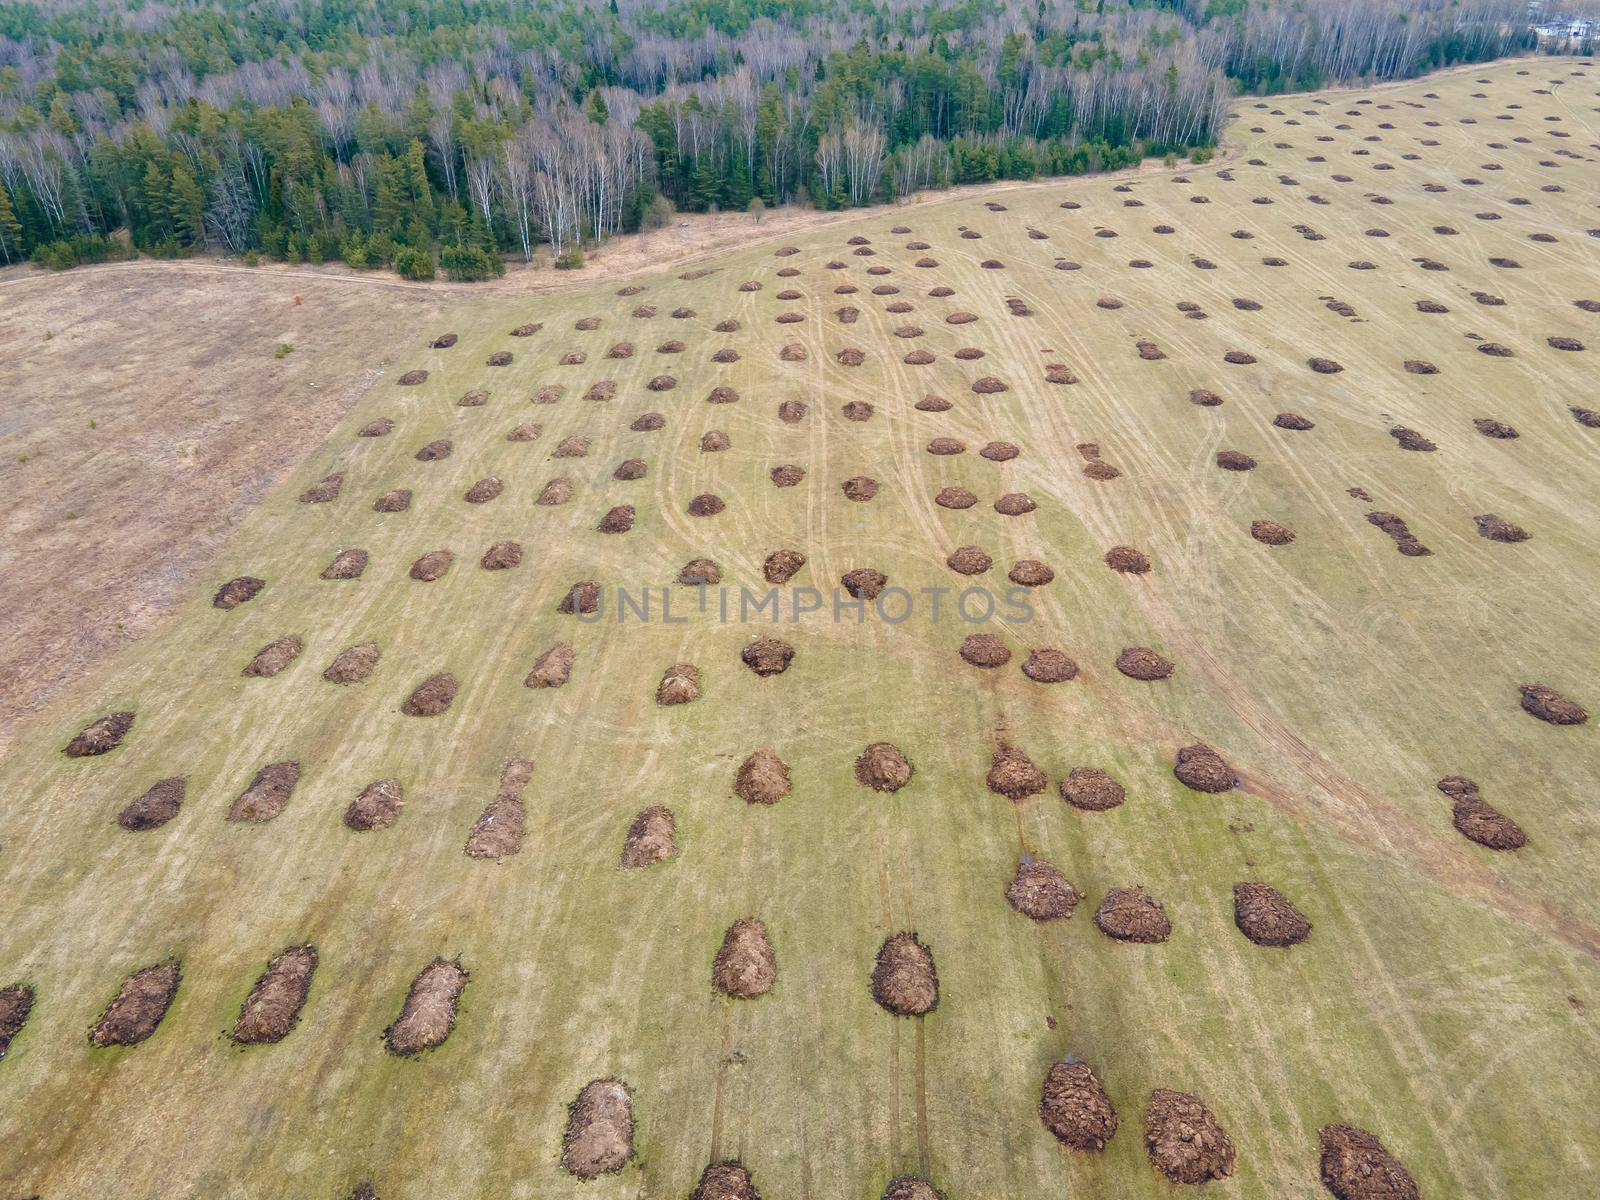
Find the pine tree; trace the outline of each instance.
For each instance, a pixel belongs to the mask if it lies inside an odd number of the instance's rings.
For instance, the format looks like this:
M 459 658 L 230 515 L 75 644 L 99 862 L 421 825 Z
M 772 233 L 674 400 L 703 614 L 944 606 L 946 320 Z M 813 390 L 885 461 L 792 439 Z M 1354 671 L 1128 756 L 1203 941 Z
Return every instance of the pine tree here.
M 4 186 L 0 183 L 0 255 L 7 264 L 18 261 L 23 257 L 22 242 L 22 227 L 16 216 L 11 200 Z
M 205 241 L 204 215 L 205 209 L 205 196 L 189 167 L 180 162 L 173 169 L 170 197 L 171 220 L 174 232 L 190 245 L 202 245 Z

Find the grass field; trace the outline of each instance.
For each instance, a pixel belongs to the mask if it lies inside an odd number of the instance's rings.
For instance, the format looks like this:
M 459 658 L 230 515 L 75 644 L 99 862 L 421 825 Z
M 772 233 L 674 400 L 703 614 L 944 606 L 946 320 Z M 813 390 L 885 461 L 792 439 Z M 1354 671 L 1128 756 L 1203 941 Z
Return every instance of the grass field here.
M 453 298 L 302 466 L 249 513 L 177 615 L 21 724 L 0 767 L 0 983 L 30 982 L 38 1002 L 0 1066 L 0 1195 L 341 1198 L 366 1179 L 380 1197 L 685 1197 L 710 1160 L 740 1158 L 766 1199 L 878 1198 L 893 1175 L 924 1173 L 949 1197 L 1164 1197 L 1140 1135 L 1152 1088 L 1201 1096 L 1237 1145 L 1237 1170 L 1207 1195 L 1276 1199 L 1319 1196 L 1317 1128 L 1343 1121 L 1377 1132 L 1430 1197 L 1588 1197 L 1600 1163 L 1600 903 L 1594 889 L 1600 761 L 1593 725 L 1554 727 L 1520 710 L 1517 685 L 1537 680 L 1600 707 L 1600 438 L 1568 406 L 1596 407 L 1600 317 L 1573 302 L 1600 299 L 1600 70 L 1552 59 L 1499 65 L 1372 91 L 1237 102 L 1226 162 L 1126 178 L 1072 180 L 890 211 L 736 251 L 689 271 L 528 300 Z M 827 591 L 862 566 L 907 589 L 993 587 L 1019 558 L 1053 567 L 1028 620 L 969 625 L 919 598 L 910 620 L 722 622 L 671 581 L 690 558 L 715 558 L 728 585 L 763 591 L 762 559 L 782 546 L 807 555 L 795 583 Z M 582 1183 L 559 1165 L 567 1104 L 601 1075 L 631 1086 L 636 1156 L 621 1172 Z M 1062 1151 L 1036 1115 L 1046 1069 L 1070 1053 L 1093 1064 L 1122 1120 L 1103 1154 Z M 321 958 L 299 1025 L 280 1044 L 239 1049 L 225 1035 L 268 958 L 309 941 Z M 449 1041 L 410 1060 L 383 1048 L 413 975 L 441 954 L 471 973 Z M 85 1034 L 129 972 L 173 956 L 184 966 L 176 1001 L 142 1045 L 97 1050 Z M 881 940 L 906 928 L 933 950 L 942 1000 L 926 1019 L 893 1018 L 874 1003 L 868 981 Z M 522 852 L 492 863 L 461 850 L 510 755 L 533 760 Z M 711 962 L 730 922 L 761 917 L 778 957 L 770 995 L 736 1002 L 712 991 Z M 1287 950 L 1254 946 L 1233 926 L 1232 884 L 1271 882 L 1313 922 L 1310 940 Z M 1436 780 L 1465 774 L 1530 836 L 1525 849 L 1497 854 L 1460 836 Z M 681 622 L 580 622 L 555 607 L 578 579 L 672 598 Z M 1022 851 L 1056 864 L 1085 897 L 1070 920 L 1035 924 L 1004 899 Z M 1107 889 L 1139 883 L 1163 902 L 1174 929 L 1164 945 L 1113 942 L 1091 920 Z M 282 816 L 262 825 L 224 819 L 258 768 L 292 758 L 303 774 Z M 616 866 L 630 820 L 652 803 L 674 810 L 679 854 L 643 871 Z M 1200 739 L 1222 750 L 1244 779 L 1237 791 L 1202 796 L 1172 777 L 1173 752 Z M 773 807 L 747 806 L 732 793 L 737 764 L 765 745 L 792 767 L 793 792 Z M 124 832 L 116 813 L 159 778 L 188 776 L 183 809 L 159 830 Z M 1013 805 L 984 784 L 1002 737 L 1049 774 L 1048 791 Z M 406 808 L 392 829 L 351 833 L 340 814 L 376 778 L 402 781 Z M 1110 812 L 1077 812 L 1054 789 L 1074 766 L 1104 767 L 1129 794 Z M 903 748 L 916 774 L 893 795 L 856 784 L 854 756 L 877 740 Z M 138 713 L 120 749 L 84 759 L 60 751 L 86 723 L 113 709 Z M 462 686 L 445 714 L 410 718 L 399 707 L 422 678 L 448 669 Z M 370 640 L 383 656 L 367 682 L 337 687 L 319 674 L 340 649 Z M 1073 682 L 1039 685 L 1017 668 L 1039 646 L 1060 646 L 1082 666 Z M 534 657 L 563 639 L 577 650 L 566 687 L 524 688 Z M 1112 667 L 1121 648 L 1142 644 L 1177 664 L 1169 680 L 1138 683 Z M 796 647 L 787 672 L 759 679 L 739 652 L 763 632 Z M 259 647 L 294 633 L 305 652 L 274 678 L 240 676 Z M 699 665 L 703 698 L 658 708 L 656 683 L 678 661 Z M 973 631 L 996 632 L 1014 653 L 1007 667 L 979 671 L 956 653 Z M 1407 558 L 1366 515 L 1401 515 L 1433 555 Z M 257 599 L 222 612 L 211 593 L 238 574 L 268 581 Z M 1531 532 L 1519 545 L 1482 539 L 1471 518 L 1491 512 Z M 967 543 L 994 556 L 992 571 L 967 581 L 943 564 Z M 1149 575 L 1117 575 L 1100 561 L 1118 543 L 1149 554 Z M 457 559 L 437 583 L 407 577 L 414 558 L 444 547 Z M 371 552 L 360 580 L 319 579 L 335 552 Z M 478 556 L 502 538 L 522 543 L 519 567 L 483 571 Z M 1109 482 L 1083 476 L 1085 441 L 1122 472 Z M 576 490 L 564 506 L 534 503 L 546 480 L 566 475 Z M 416 493 L 405 513 L 374 513 L 372 499 L 397 486 Z M 345 476 L 335 503 L 296 501 L 332 471 Z M 840 484 L 862 474 L 882 485 L 870 503 L 847 500 Z M 1289 546 L 1252 540 L 1258 518 L 1293 528 Z M 625 535 L 594 530 L 621 503 L 638 513 Z M 980 497 L 960 512 L 932 503 L 952 484 Z M 1400 450 L 1396 424 L 1434 440 L 1433 454 Z M 1025 491 L 1038 510 L 1008 518 L 991 505 Z M 491 475 L 507 486 L 484 505 L 461 497 Z M 1515 441 L 1480 436 L 1475 417 L 1515 425 Z M 1219 471 L 1220 450 L 1252 455 L 1254 471 Z M 551 459 L 574 434 L 592 439 L 586 458 Z M 978 457 L 991 439 L 1021 447 L 1009 463 Z M 718 516 L 687 515 L 700 492 L 726 500 Z M 808 472 L 790 489 L 768 481 L 781 462 Z M 454 443 L 442 462 L 413 458 L 436 437 Z M 644 479 L 611 478 L 629 457 L 647 461 Z M 1306 432 L 1272 425 L 1283 410 L 1313 419 Z M 543 426 L 531 443 L 504 436 L 527 419 Z M 582 398 L 599 379 L 617 385 L 609 403 Z M 703 403 L 714 385 L 737 389 L 737 404 Z M 967 453 L 926 453 L 944 435 Z M 1079 382 L 1045 383 L 1052 362 Z

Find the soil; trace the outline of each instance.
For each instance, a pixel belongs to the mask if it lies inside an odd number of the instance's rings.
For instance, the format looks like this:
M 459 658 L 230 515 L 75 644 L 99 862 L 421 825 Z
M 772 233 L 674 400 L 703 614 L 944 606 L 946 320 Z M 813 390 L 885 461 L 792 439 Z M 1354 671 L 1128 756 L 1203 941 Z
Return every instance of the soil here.
M 1488 540 L 1504 543 L 1516 543 L 1528 540 L 1530 536 L 1526 530 L 1519 526 L 1507 521 L 1492 513 L 1473 516 L 1478 535 Z
M 401 711 L 406 715 L 416 717 L 431 717 L 441 714 L 449 708 L 459 689 L 458 682 L 450 672 L 441 672 L 428 677 L 408 696 L 401 706 Z
M 1288 430 L 1299 431 L 1309 430 L 1315 427 L 1315 423 L 1302 415 L 1290 412 L 1283 412 L 1276 415 L 1272 423 L 1276 427 Z
M 601 519 L 596 528 L 601 534 L 616 534 L 629 532 L 633 528 L 635 517 L 635 509 L 633 505 L 622 505 L 611 508 Z
M 367 550 L 360 548 L 340 550 L 321 573 L 320 578 L 331 581 L 356 579 L 363 575 L 369 561 L 369 554 Z
M 1249 528 L 1252 538 L 1266 545 L 1277 546 L 1285 545 L 1294 541 L 1296 536 L 1293 530 L 1277 522 L 1268 520 L 1254 520 Z
M 1174 664 L 1148 647 L 1130 647 L 1122 650 L 1115 662 L 1116 669 L 1127 677 L 1142 681 L 1154 681 L 1169 678 L 1175 670 Z
M 125 806 L 118 815 L 117 822 L 125 831 L 138 832 L 159 828 L 177 815 L 186 797 L 187 777 L 179 776 L 159 780 L 137 798 Z
M 415 560 L 409 571 L 410 578 L 422 582 L 435 582 L 448 571 L 454 560 L 454 553 L 446 548 L 426 553 Z
M 25 984 L 13 984 L 0 989 L 0 1059 L 4 1058 L 12 1041 L 25 1026 L 35 1001 L 34 988 Z
M 290 760 L 271 763 L 258 771 L 247 788 L 237 797 L 229 811 L 228 820 L 234 822 L 264 823 L 280 815 L 291 796 L 300 778 L 301 768 L 299 762 Z
M 519 543 L 509 540 L 504 540 L 491 545 L 480 558 L 480 568 L 487 570 L 499 570 L 508 569 L 519 565 L 522 559 L 522 548 Z
M 1216 464 L 1222 469 L 1239 472 L 1253 470 L 1257 464 L 1253 458 L 1246 454 L 1233 450 L 1223 450 L 1216 453 Z
M 404 805 L 403 787 L 397 779 L 379 779 L 368 784 L 348 805 L 343 817 L 344 825 L 353 831 L 362 832 L 389 828 L 397 821 Z
M 1113 570 L 1125 574 L 1143 574 L 1151 571 L 1151 561 L 1145 553 L 1131 546 L 1121 545 L 1109 549 L 1103 557 L 1105 564 Z
M 939 985 L 933 957 L 929 948 L 920 941 L 915 932 L 899 932 L 886 939 L 878 952 L 871 980 L 872 994 L 877 1003 L 893 1015 L 922 1017 L 935 1010 L 939 1001 Z
M 1126 796 L 1123 786 L 1102 769 L 1089 767 L 1078 767 L 1073 769 L 1059 786 L 1062 799 L 1070 806 L 1081 811 L 1098 812 L 1108 811 L 1124 803 Z
M 1238 785 L 1239 779 L 1234 769 L 1218 751 L 1203 742 L 1179 748 L 1175 757 L 1174 776 L 1190 790 L 1213 794 L 1227 792 Z
M 372 507 L 374 511 L 384 513 L 402 512 L 408 510 L 412 499 L 412 489 L 400 488 L 391 490 L 375 500 Z
M 178 989 L 181 978 L 181 963 L 168 961 L 140 969 L 126 979 L 89 1033 L 90 1044 L 96 1047 L 137 1045 L 152 1035 L 165 1015 Z
M 361 682 L 369 676 L 379 661 L 380 651 L 375 643 L 361 643 L 350 647 L 340 652 L 323 672 L 323 679 L 329 682 L 340 684 Z
M 1065 1146 L 1078 1151 L 1097 1152 L 1102 1151 L 1118 1129 L 1118 1117 L 1097 1075 L 1087 1063 L 1071 1058 L 1053 1063 L 1044 1080 L 1038 1115 L 1045 1127 Z
M 1204 1103 L 1191 1094 L 1155 1088 L 1146 1111 L 1144 1137 L 1147 1152 L 1154 1169 L 1172 1183 L 1199 1184 L 1232 1176 L 1235 1166 L 1235 1150 L 1231 1140 Z
M 1025 493 L 1009 493 L 1001 496 L 995 501 L 994 509 L 1003 515 L 1010 516 L 1024 515 L 1035 511 L 1037 507 L 1036 503 Z
M 497 478 L 491 477 L 477 480 L 464 495 L 466 502 L 476 504 L 485 503 L 498 497 L 503 491 L 503 482 Z
M 1020 669 L 1024 675 L 1035 682 L 1048 684 L 1069 681 L 1076 677 L 1079 669 L 1078 664 L 1061 650 L 1051 647 L 1042 647 L 1032 650 Z
M 327 476 L 300 495 L 299 502 L 303 504 L 326 503 L 336 500 L 341 490 L 344 477 L 341 472 Z
M 1546 722 L 1557 725 L 1582 725 L 1588 720 L 1588 714 L 1581 706 L 1563 696 L 1554 689 L 1540 683 L 1520 684 L 1521 704 L 1524 711 Z
M 708 1165 L 704 1170 L 690 1200 L 760 1200 L 759 1194 L 752 1182 L 748 1170 L 736 1160 L 725 1160 Z
M 575 662 L 575 651 L 570 643 L 563 641 L 553 645 L 538 657 L 524 682 L 525 686 L 531 688 L 554 688 L 563 686 L 569 681 L 572 668 Z
M 697 666 L 687 663 L 679 663 L 671 666 L 666 670 L 658 686 L 655 699 L 658 706 L 673 706 L 693 702 L 701 697 L 700 676 Z
M 1475 782 L 1462 776 L 1450 776 L 1438 781 L 1438 789 L 1453 799 L 1453 823 L 1456 829 L 1470 840 L 1493 850 L 1516 850 L 1526 845 L 1528 839 L 1518 824 L 1483 800 Z
M 990 791 L 1016 802 L 1043 792 L 1048 784 L 1047 777 L 1020 748 L 1002 743 L 997 748 L 993 756 L 991 767 L 986 777 L 986 783 Z
M 263 646 L 241 672 L 244 677 L 268 678 L 276 675 L 298 658 L 304 648 L 300 637 L 289 635 Z
M 736 771 L 734 793 L 748 804 L 771 805 L 791 793 L 790 769 L 771 747 L 762 747 L 750 754 Z
M 399 1016 L 385 1031 L 384 1035 L 388 1051 L 398 1056 L 407 1057 L 438 1047 L 448 1038 L 455 1024 L 458 1002 L 471 976 L 459 962 L 440 957 L 435 959 L 414 978 Z
M 791 549 L 781 549 L 770 554 L 765 560 L 763 566 L 763 575 L 767 582 L 776 585 L 787 583 L 805 564 L 805 556 L 799 552 Z
M 748 916 L 735 921 L 728 929 L 713 962 L 712 983 L 716 990 L 735 999 L 753 999 L 767 994 L 773 986 L 776 968 L 774 952 L 764 923 Z
M 488 804 L 474 823 L 464 847 L 465 854 L 470 858 L 498 860 L 518 854 L 522 847 L 525 831 L 525 808 L 522 797 L 533 770 L 533 762 L 520 756 L 512 756 L 503 766 L 495 799 Z
M 978 546 L 960 546 L 947 557 L 946 564 L 950 569 L 960 574 L 970 576 L 981 574 L 989 570 L 993 563 L 992 558 Z
M 1020 862 L 1006 892 L 1007 901 L 1014 910 L 1036 921 L 1069 919 L 1082 896 L 1053 864 L 1041 860 Z
M 642 869 L 672 857 L 677 853 L 675 816 L 669 808 L 655 804 L 642 810 L 635 816 L 628 830 L 618 865 L 624 869 Z
M 887 577 L 881 572 L 872 568 L 857 568 L 841 576 L 841 583 L 847 593 L 857 599 L 871 602 L 878 597 L 887 583 Z
M 568 615 L 577 613 L 592 614 L 598 611 L 600 600 L 600 589 L 597 581 L 583 580 L 574 584 L 565 595 L 558 605 L 558 613 Z
M 224 610 L 230 610 L 253 599 L 266 585 L 266 581 L 255 577 L 241 576 L 229 581 L 221 586 L 215 594 L 213 600 L 213 607 Z
M 788 669 L 795 655 L 795 648 L 788 643 L 774 638 L 763 637 L 753 641 L 741 651 L 741 661 L 758 676 L 765 677 L 781 674 Z
M 1269 885 L 1257 882 L 1234 884 L 1234 915 L 1236 925 L 1249 940 L 1260 946 L 1285 947 L 1299 944 L 1309 939 L 1312 925 L 1285 896 Z
M 1101 932 L 1115 940 L 1145 944 L 1163 943 L 1170 937 L 1172 926 L 1160 903 L 1148 895 L 1142 887 L 1110 889 L 1095 913 L 1094 922 Z
M 687 506 L 687 514 L 698 517 L 703 517 L 719 514 L 725 510 L 726 504 L 720 497 L 709 493 L 696 495 Z
M 973 634 L 967 636 L 963 641 L 959 651 L 960 657 L 971 666 L 987 669 L 997 668 L 1005 665 L 1011 659 L 1011 652 L 997 636 L 992 634 Z
M 307 999 L 318 960 L 317 951 L 310 944 L 288 948 L 272 959 L 244 1002 L 231 1034 L 233 1041 L 242 1044 L 276 1043 L 284 1039 L 293 1028 Z
M 1347 1125 L 1329 1125 L 1318 1130 L 1320 1176 L 1325 1187 L 1339 1200 L 1420 1200 L 1421 1192 L 1414 1178 L 1402 1162 L 1389 1152 L 1377 1136 L 1365 1130 Z
M 911 763 L 897 747 L 888 742 L 878 742 L 869 745 L 855 760 L 854 772 L 857 783 L 881 792 L 896 792 L 906 785 L 912 777 L 914 769 Z
M 571 479 L 563 476 L 553 478 L 546 483 L 534 503 L 541 506 L 556 506 L 567 503 L 571 498 L 574 489 Z
M 1037 560 L 1025 559 L 1017 562 L 1008 574 L 1009 580 L 1021 586 L 1032 587 L 1044 586 L 1052 582 L 1055 576 L 1053 570 L 1046 564 Z
M 973 507 L 979 501 L 976 493 L 967 488 L 956 486 L 947 486 L 939 491 L 935 497 L 935 504 L 945 508 L 955 510 L 962 510 Z

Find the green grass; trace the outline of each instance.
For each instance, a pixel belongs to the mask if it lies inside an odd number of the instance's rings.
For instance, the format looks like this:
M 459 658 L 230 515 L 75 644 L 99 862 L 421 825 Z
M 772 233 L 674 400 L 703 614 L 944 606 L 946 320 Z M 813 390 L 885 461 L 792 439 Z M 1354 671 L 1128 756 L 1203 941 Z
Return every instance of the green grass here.
M 1547 727 L 1517 710 L 1516 684 L 1539 678 L 1594 708 L 1597 440 L 1565 411 L 1593 399 L 1591 356 L 1547 349 L 1558 332 L 1600 344 L 1596 320 L 1570 304 L 1596 290 L 1592 163 L 1534 164 L 1589 119 L 1575 85 L 1547 98 L 1530 90 L 1568 63 L 1433 78 L 1374 98 L 1395 108 L 1275 100 L 1299 127 L 1240 102 L 1239 159 L 1138 180 L 1130 198 L 1093 179 L 995 193 L 1006 214 L 970 198 L 866 216 L 795 239 L 803 254 L 774 259 L 769 241 L 716 262 L 714 274 L 528 300 L 463 300 L 443 324 L 461 343 L 398 361 L 325 446 L 243 523 L 191 605 L 32 723 L 0 769 L 0 893 L 15 899 L 0 942 L 0 982 L 33 981 L 39 1004 L 0 1068 L 0 1179 L 27 1194 L 340 1196 L 369 1176 L 382 1196 L 685 1196 L 712 1153 L 743 1158 L 766 1197 L 878 1197 L 890 1176 L 918 1169 L 916 1031 L 873 1005 L 867 979 L 881 938 L 914 927 L 936 955 L 943 1001 L 925 1024 L 927 1168 L 947 1196 L 1165 1196 L 1140 1143 L 1143 1101 L 1154 1086 L 1199 1093 L 1238 1144 L 1238 1174 L 1206 1189 L 1220 1198 L 1317 1196 L 1316 1128 L 1344 1120 L 1378 1132 L 1431 1196 L 1583 1197 L 1597 1138 L 1592 798 L 1600 781 L 1593 729 Z M 695 616 L 687 625 L 581 624 L 553 610 L 575 579 L 658 589 L 702 553 L 754 588 L 766 553 L 793 545 L 810 559 L 795 583 L 822 587 L 869 564 L 905 588 L 963 585 L 942 559 L 966 542 L 994 554 L 993 587 L 1022 556 L 1056 568 L 1032 622 L 998 629 L 1017 657 L 995 673 L 960 663 L 961 623 L 784 624 L 799 654 L 787 674 L 758 680 L 737 657 L 752 629 Z M 633 1086 L 638 1159 L 619 1175 L 581 1186 L 557 1167 L 565 1107 L 587 1080 L 610 1073 Z M 1123 1121 L 1103 1156 L 1063 1156 L 1034 1113 L 1047 1065 L 1070 1052 L 1096 1066 Z M 281 1045 L 238 1051 L 221 1036 L 270 956 L 308 940 L 322 960 L 299 1027 Z M 1050 794 L 1013 807 L 982 783 L 1000 725 L 1057 781 L 1074 765 L 1102 765 L 1129 788 L 1123 808 L 1083 815 Z M 415 972 L 440 953 L 472 971 L 456 1031 L 439 1051 L 400 1062 L 379 1043 Z M 130 1050 L 92 1051 L 84 1033 L 127 972 L 172 954 L 185 961 L 179 998 L 152 1039 Z M 533 757 L 525 850 L 497 866 L 460 852 L 510 753 Z M 765 919 L 779 958 L 775 990 L 757 1002 L 724 1002 L 708 985 L 712 958 L 731 920 Z M 1315 923 L 1310 943 L 1285 952 L 1254 948 L 1231 925 L 1231 884 L 1247 878 L 1278 885 Z M 1434 781 L 1458 771 L 1530 831 L 1526 850 L 1500 857 L 1460 839 Z M 1035 927 L 1003 902 L 1020 846 L 1059 865 L 1087 897 L 1071 921 Z M 1139 882 L 1165 903 L 1175 934 L 1161 947 L 1113 944 L 1090 921 L 1107 888 Z M 226 808 L 263 763 L 293 756 L 305 771 L 285 814 L 263 827 L 228 825 Z M 680 856 L 642 873 L 614 867 L 629 820 L 652 802 L 676 811 Z M 1248 777 L 1243 791 L 1205 798 L 1171 778 L 1172 751 L 1199 738 L 1220 746 Z M 772 809 L 747 809 L 730 791 L 738 762 L 765 743 L 793 767 L 794 793 Z M 113 816 L 159 776 L 189 775 L 185 810 L 159 832 L 126 835 Z M 356 835 L 341 826 L 343 806 L 374 777 L 402 779 L 407 807 L 393 830 Z M 140 714 L 124 747 L 101 759 L 67 761 L 58 749 L 93 716 L 123 706 Z M 875 739 L 901 745 L 917 775 L 893 797 L 858 788 L 851 760 Z M 416 721 L 397 709 L 416 682 L 447 668 L 463 685 L 447 715 Z M 1015 669 L 1036 645 L 1060 645 L 1084 666 L 1078 681 L 1043 688 Z M 579 651 L 571 684 L 555 692 L 521 686 L 536 654 L 566 637 Z M 318 677 L 339 649 L 368 639 L 384 653 L 368 683 L 340 689 Z M 1111 669 L 1118 650 L 1151 645 L 1179 663 L 1170 683 L 1136 684 Z M 668 710 L 651 701 L 662 670 L 680 660 L 702 668 L 704 699 Z M 276 679 L 238 677 L 259 646 L 295 632 L 307 651 Z M 1435 556 L 1408 560 L 1363 517 L 1373 506 L 1401 514 Z M 214 586 L 245 572 L 270 581 L 258 600 L 227 614 L 209 606 Z M 1493 510 L 1534 532 L 1518 547 L 1479 540 L 1470 516 Z M 1150 577 L 1116 577 L 1098 557 L 1119 542 L 1151 554 Z M 372 552 L 364 578 L 335 584 L 316 576 L 347 545 Z M 409 581 L 410 561 L 443 546 L 458 560 L 437 584 Z M 893 317 L 868 290 L 878 263 L 917 311 Z M 520 568 L 485 573 L 476 558 L 507 536 L 525 545 Z M 1084 480 L 1074 444 L 1094 440 L 1123 478 Z M 1384 431 L 1398 421 L 1438 441 L 1434 455 L 1401 453 Z M 301 506 L 298 493 L 335 469 L 346 474 L 337 503 Z M 592 527 L 614 503 L 638 506 L 633 532 L 606 538 Z M 1293 545 L 1268 549 L 1247 536 L 1261 516 L 1295 528 Z M 532 503 L 546 479 L 565 472 L 578 488 L 564 508 Z M 409 513 L 373 514 L 370 500 L 397 485 L 416 489 Z M 1031 517 L 1001 518 L 989 505 L 1012 489 L 1039 501 Z M 845 501 L 838 484 L 863 473 L 884 485 L 869 505 Z M 1240 476 L 1211 464 L 1218 448 L 1246 450 L 1261 466 Z M 991 437 L 1018 443 L 1022 457 L 998 466 L 973 453 Z M 982 497 L 964 513 L 931 505 L 947 483 Z M 808 468 L 801 487 L 773 489 L 766 473 L 781 461 Z M 551 462 L 558 439 L 591 434 L 588 459 Z M 489 474 L 508 490 L 480 507 L 460 495 Z M 1475 416 L 1511 421 L 1518 442 L 1480 438 Z M 684 515 L 702 490 L 729 500 L 720 517 Z M 545 425 L 539 442 L 511 445 L 503 434 L 529 417 Z M 1512 345 L 1515 359 L 1478 355 L 1464 331 Z M 932 243 L 939 270 L 911 268 L 910 235 Z M 1069 363 L 1081 384 L 1043 385 L 1044 363 Z M 1284 408 L 1318 421 L 1306 434 L 1270 426 Z M 945 434 L 975 451 L 939 459 L 922 446 Z M 426 465 L 411 454 L 442 435 L 456 452 Z M 910 408 L 927 391 L 956 402 L 942 417 Z M 811 359 L 774 368 L 779 344 L 799 340 Z M 638 454 L 649 476 L 622 484 L 609 472 Z M 966 390 L 980 373 L 1012 383 L 996 398 Z M 1475 91 L 1524 105 L 1503 124 Z M 812 406 L 798 427 L 774 415 L 790 397 Z M 619 384 L 608 405 L 579 398 L 602 377 Z M 866 425 L 838 415 L 855 398 L 879 408 Z M 717 382 L 740 390 L 738 405 L 701 403 Z M 396 421 L 387 439 L 353 436 L 378 415 Z M 651 408 L 669 419 L 656 434 L 626 428 Z M 729 432 L 732 451 L 700 453 L 707 429 Z M 1148 335 L 1169 359 L 1140 362 L 1132 341 Z M 548 382 L 569 387 L 557 405 L 527 403 Z M 928 368 L 898 362 L 914 344 L 940 355 Z M 1345 364 L 1335 377 L 1306 370 L 1313 353 Z M 1187 403 L 1200 385 L 1224 395 L 1221 409 Z M 415 365 L 433 372 L 419 389 L 391 383 Z M 1405 375 L 1403 358 L 1436 361 L 1438 376 Z M 1324 294 L 1355 305 L 1357 323 L 1325 310 Z M 846 345 L 869 351 L 860 369 L 832 361 Z M 860 232 L 878 254 L 851 258 L 844 239 Z M 475 385 L 491 389 L 485 407 L 454 406 Z M 1409 260 L 1426 253 L 1453 270 L 1423 274 Z

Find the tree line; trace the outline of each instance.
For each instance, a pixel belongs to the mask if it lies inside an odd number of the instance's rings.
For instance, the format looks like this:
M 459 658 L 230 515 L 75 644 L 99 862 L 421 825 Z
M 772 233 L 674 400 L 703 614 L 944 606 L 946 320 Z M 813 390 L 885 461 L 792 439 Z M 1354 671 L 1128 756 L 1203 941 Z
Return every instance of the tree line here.
M 394 269 L 411 278 L 482 279 L 547 245 L 557 268 L 581 265 L 583 249 L 617 232 L 663 225 L 676 210 L 746 209 L 801 201 L 830 208 L 870 204 L 949 184 L 1079 173 L 1134 164 L 1150 154 L 1205 156 L 1216 141 L 1229 97 L 1407 75 L 1534 48 L 1525 7 L 1514 0 L 610 0 L 199 0 L 181 7 L 57 0 L 51 6 L 0 0 L 0 263 L 30 259 L 55 267 L 138 253 L 170 257 L 202 251 Z

